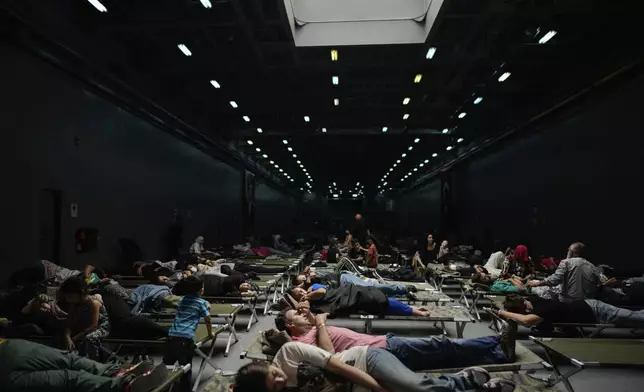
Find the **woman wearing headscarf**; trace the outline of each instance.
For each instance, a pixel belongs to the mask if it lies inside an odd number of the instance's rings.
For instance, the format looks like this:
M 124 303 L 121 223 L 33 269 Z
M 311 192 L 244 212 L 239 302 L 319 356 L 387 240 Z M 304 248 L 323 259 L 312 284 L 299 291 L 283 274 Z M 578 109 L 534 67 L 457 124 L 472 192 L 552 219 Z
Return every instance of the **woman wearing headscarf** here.
M 523 281 L 527 281 L 533 276 L 534 272 L 534 268 L 531 260 L 529 256 L 528 249 L 525 245 L 518 245 L 515 249 L 512 256 L 511 267 L 510 271 L 512 275 L 516 276 Z

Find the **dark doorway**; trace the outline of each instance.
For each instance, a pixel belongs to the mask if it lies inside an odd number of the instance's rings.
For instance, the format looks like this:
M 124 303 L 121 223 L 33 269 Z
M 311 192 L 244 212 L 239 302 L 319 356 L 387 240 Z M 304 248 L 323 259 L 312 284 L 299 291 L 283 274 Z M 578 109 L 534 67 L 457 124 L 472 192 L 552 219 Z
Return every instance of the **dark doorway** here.
M 39 255 L 41 260 L 48 260 L 58 264 L 61 259 L 61 232 L 62 210 L 62 190 L 43 189 L 40 193 L 39 208 Z

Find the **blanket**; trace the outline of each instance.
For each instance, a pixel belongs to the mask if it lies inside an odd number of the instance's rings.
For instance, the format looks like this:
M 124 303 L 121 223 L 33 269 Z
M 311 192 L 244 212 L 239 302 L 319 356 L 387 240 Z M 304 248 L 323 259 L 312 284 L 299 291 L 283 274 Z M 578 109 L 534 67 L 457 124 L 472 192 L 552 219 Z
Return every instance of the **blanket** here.
M 322 299 L 311 304 L 318 307 L 324 311 L 329 313 L 331 317 L 341 317 L 359 313 L 366 313 L 376 315 L 382 315 L 388 306 L 388 297 L 375 287 L 370 287 L 351 285 L 344 285 L 337 288 L 329 289 Z
M 130 295 L 127 301 L 132 308 L 131 315 L 137 315 L 143 312 L 151 311 L 159 307 L 164 297 L 171 294 L 170 289 L 166 286 L 147 284 L 149 285 L 142 285 L 134 289 Z

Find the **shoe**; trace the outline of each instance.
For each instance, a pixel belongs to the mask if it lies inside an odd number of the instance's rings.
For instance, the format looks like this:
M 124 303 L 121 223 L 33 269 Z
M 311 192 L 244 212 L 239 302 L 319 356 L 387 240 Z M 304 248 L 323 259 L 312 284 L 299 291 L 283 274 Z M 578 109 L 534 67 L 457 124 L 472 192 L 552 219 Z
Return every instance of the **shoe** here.
M 154 362 L 151 360 L 145 360 L 140 362 L 135 365 L 129 367 L 118 371 L 114 375 L 114 377 L 124 376 L 129 375 L 138 376 L 142 375 L 154 368 Z
M 509 362 L 515 362 L 516 358 L 516 338 L 518 327 L 517 321 L 509 320 L 504 320 L 502 323 L 503 325 L 500 332 L 500 342 L 501 348 L 505 354 Z
M 483 385 L 483 390 L 491 392 L 511 392 L 515 390 L 516 385 L 513 381 L 497 378 L 493 378 Z
M 408 285 L 406 286 L 408 291 L 409 292 L 414 293 L 418 291 L 417 287 L 413 285 Z
M 464 376 L 466 377 L 477 386 L 481 387 L 485 384 L 490 380 L 490 376 L 488 372 L 484 369 L 479 367 L 469 367 L 455 374 L 458 376 Z
M 164 383 L 168 377 L 168 370 L 164 363 L 159 364 L 151 370 L 135 378 L 126 385 L 125 392 L 148 392 Z

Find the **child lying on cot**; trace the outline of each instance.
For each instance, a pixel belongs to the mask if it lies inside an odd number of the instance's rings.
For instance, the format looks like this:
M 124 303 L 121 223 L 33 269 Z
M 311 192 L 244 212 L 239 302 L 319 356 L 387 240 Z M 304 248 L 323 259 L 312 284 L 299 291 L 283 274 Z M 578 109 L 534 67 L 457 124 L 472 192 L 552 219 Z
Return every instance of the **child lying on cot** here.
M 417 291 L 415 286 L 408 286 L 397 284 L 380 283 L 374 279 L 370 279 L 364 280 L 352 273 L 345 271 L 340 274 L 339 279 L 337 273 L 333 272 L 329 272 L 318 275 L 316 272 L 310 270 L 310 267 L 306 267 L 303 274 L 297 275 L 294 279 L 294 284 L 298 287 L 305 289 L 310 288 L 313 284 L 317 284 L 321 287 L 327 289 L 332 286 L 339 286 L 347 284 L 353 284 L 358 286 L 375 287 L 387 295 L 392 296 L 402 296 Z
M 381 315 L 429 317 L 430 313 L 427 309 L 410 306 L 392 298 L 389 298 L 375 287 L 367 287 L 348 284 L 335 288 L 326 288 L 321 285 L 314 284 L 307 290 L 297 287 L 290 288 L 287 292 L 302 306 L 324 308 L 334 315 L 348 315 L 362 313 Z
M 561 285 L 552 287 L 530 287 L 524 284 L 524 281 L 518 277 L 514 276 L 505 279 L 501 278 L 494 280 L 491 275 L 489 275 L 483 272 L 478 272 L 473 275 L 471 279 L 473 283 L 481 284 L 489 287 L 490 293 L 516 294 L 523 295 L 532 294 L 545 299 L 553 299 L 557 298 L 561 291 Z
M 0 383 L 4 392 L 36 391 L 61 392 L 75 391 L 98 392 L 148 392 L 164 383 L 169 375 L 165 364 L 160 364 L 154 367 L 152 361 L 145 361 L 126 369 L 120 369 L 116 364 L 104 364 L 30 341 L 15 339 L 6 340 L 0 338 Z

